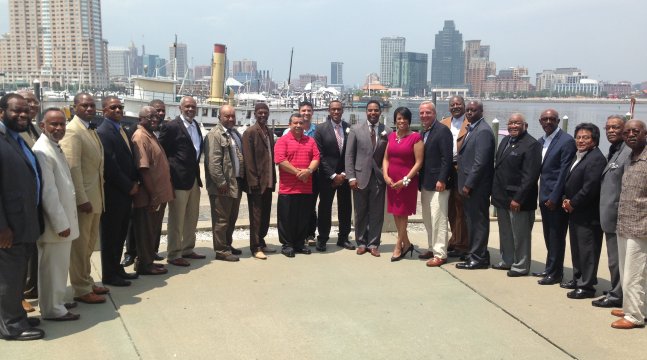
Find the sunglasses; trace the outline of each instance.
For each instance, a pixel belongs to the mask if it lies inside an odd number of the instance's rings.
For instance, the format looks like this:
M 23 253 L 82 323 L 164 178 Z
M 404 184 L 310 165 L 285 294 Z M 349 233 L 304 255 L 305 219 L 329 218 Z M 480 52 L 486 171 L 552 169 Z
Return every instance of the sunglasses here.
M 118 110 L 116 109 L 123 110 L 124 108 L 124 106 L 122 105 L 113 105 L 108 107 L 110 108 L 108 109 L 113 110 Z

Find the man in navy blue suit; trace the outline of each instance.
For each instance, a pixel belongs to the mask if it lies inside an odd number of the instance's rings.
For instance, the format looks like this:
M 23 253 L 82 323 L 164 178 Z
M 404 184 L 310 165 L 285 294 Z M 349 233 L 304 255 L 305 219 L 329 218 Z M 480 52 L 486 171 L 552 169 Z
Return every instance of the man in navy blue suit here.
M 568 225 L 568 215 L 561 207 L 561 203 L 564 192 L 566 177 L 576 150 L 575 142 L 572 136 L 558 128 L 560 120 L 558 112 L 552 109 L 548 109 L 541 113 L 539 121 L 545 133 L 539 140 L 542 145 L 542 164 L 540 176 L 539 205 L 542 217 L 543 230 L 547 252 L 545 270 L 531 275 L 543 278 L 537 282 L 541 285 L 550 285 L 559 283 L 563 276 L 563 265 L 565 250 L 565 241 Z

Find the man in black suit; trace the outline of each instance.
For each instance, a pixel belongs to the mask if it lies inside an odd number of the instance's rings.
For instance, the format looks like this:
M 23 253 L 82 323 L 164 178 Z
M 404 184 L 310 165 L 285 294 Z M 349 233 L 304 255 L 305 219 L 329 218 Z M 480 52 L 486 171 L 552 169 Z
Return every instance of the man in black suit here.
M 422 215 L 427 234 L 429 250 L 418 257 L 421 259 L 428 259 L 427 266 L 436 267 L 445 263 L 447 258 L 448 226 L 448 212 L 450 192 L 453 157 L 452 151 L 453 137 L 449 128 L 436 120 L 436 110 L 433 102 L 425 101 L 419 107 L 420 122 L 423 128 L 421 132 L 424 143 L 424 160 L 420 175 L 419 183 L 421 194 Z
M 498 270 L 506 270 L 509 277 L 525 276 L 529 273 L 531 262 L 531 232 L 534 224 L 535 212 L 537 207 L 538 181 L 541 164 L 541 146 L 526 130 L 527 124 L 523 115 L 519 113 L 514 113 L 509 118 L 507 127 L 509 135 L 503 138 L 498 148 L 495 163 L 495 169 L 492 192 L 492 203 L 497 209 L 500 239 L 501 262 L 491 267 Z
M 123 106 L 118 98 L 114 96 L 103 97 L 102 103 L 104 120 L 96 130 L 104 150 L 104 176 L 105 208 L 101 218 L 101 227 L 100 231 L 102 268 L 102 283 L 117 286 L 129 286 L 131 279 L 137 278 L 137 274 L 127 274 L 120 262 L 122 252 L 130 223 L 132 210 L 132 196 L 139 191 L 138 174 L 132 152 L 132 145 L 120 123 L 123 117 Z
M 317 127 L 314 137 L 320 153 L 319 180 L 318 231 L 318 236 L 316 248 L 319 251 L 326 251 L 326 244 L 329 238 L 331 223 L 333 198 L 337 193 L 337 199 L 339 230 L 337 242 L 337 246 L 350 250 L 354 250 L 355 246 L 351 244 L 348 238 L 351 228 L 351 216 L 352 212 L 351 193 L 345 173 L 345 153 L 347 134 L 350 125 L 342 119 L 343 105 L 338 99 L 329 103 L 329 116 L 327 121 Z
M 176 198 L 168 204 L 168 226 L 167 263 L 177 266 L 189 266 L 190 264 L 186 259 L 204 259 L 205 256 L 194 252 L 196 237 L 195 233 L 199 215 L 200 189 L 202 185 L 199 164 L 203 146 L 203 139 L 198 122 L 194 119 L 197 109 L 197 102 L 190 96 L 186 96 L 181 99 L 180 106 L 181 115 L 166 123 L 161 129 L 159 140 L 164 149 L 169 162 L 172 182 Z
M 543 272 L 532 273 L 533 276 L 543 277 L 537 283 L 541 285 L 550 285 L 559 283 L 563 277 L 563 265 L 565 249 L 565 241 L 568 225 L 568 214 L 560 207 L 564 190 L 564 186 L 569 167 L 576 151 L 575 144 L 572 136 L 564 132 L 558 127 L 560 120 L 558 112 L 552 109 L 546 109 L 540 116 L 539 122 L 546 134 L 537 140 L 542 144 L 542 164 L 541 168 L 538 200 L 542 218 L 543 232 L 547 250 L 547 255 L 545 268 Z
M 483 104 L 478 101 L 470 101 L 466 108 L 466 116 L 469 122 L 468 132 L 459 152 L 458 165 L 458 183 L 459 191 L 464 199 L 464 206 L 468 229 L 469 245 L 469 252 L 466 261 L 455 266 L 459 269 L 484 269 L 489 267 L 490 261 L 489 252 L 487 248 L 489 236 L 489 199 L 492 188 L 495 141 L 493 131 L 483 117 Z
M 601 249 L 603 234 L 600 224 L 600 215 L 599 208 L 601 179 L 602 173 L 607 163 L 606 159 L 598 147 L 600 134 L 599 129 L 596 125 L 589 123 L 581 123 L 575 127 L 575 137 L 577 152 L 571 164 L 566 178 L 564 196 L 562 207 L 569 215 L 569 230 L 573 271 L 573 280 L 560 284 L 562 288 L 574 289 L 566 294 L 570 298 L 577 299 L 592 298 L 595 294 L 595 286 L 597 282 L 597 273 Z
M 27 130 L 29 120 L 29 108 L 24 98 L 17 94 L 9 94 L 0 98 L 0 156 L 0 189 L 0 337 L 5 339 L 26 340 L 41 339 L 44 335 L 44 331 L 35 327 L 39 323 L 38 319 L 28 319 L 21 303 L 27 266 L 27 259 L 44 228 L 39 206 L 41 187 L 40 169 L 36 157 L 19 134 Z

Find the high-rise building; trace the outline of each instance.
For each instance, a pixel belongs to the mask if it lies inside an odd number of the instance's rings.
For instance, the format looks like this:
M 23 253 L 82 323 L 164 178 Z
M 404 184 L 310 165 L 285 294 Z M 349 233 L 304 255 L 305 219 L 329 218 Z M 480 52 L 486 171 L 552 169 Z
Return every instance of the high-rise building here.
M 392 80 L 393 58 L 393 54 L 405 51 L 405 47 L 406 39 L 403 37 L 383 37 L 381 40 L 380 74 L 382 84 L 387 86 L 391 85 Z
M 194 80 L 198 80 L 202 79 L 206 77 L 211 77 L 211 65 L 198 65 L 194 66 Z
M 465 81 L 470 88 L 470 91 L 473 96 L 480 97 L 482 96 L 482 87 L 488 76 L 496 74 L 496 64 L 489 60 L 490 45 L 481 45 L 481 40 L 467 40 L 465 43 Z
M 83 87 L 103 88 L 108 86 L 107 42 L 102 39 L 101 4 L 99 0 L 8 0 L 9 32 L 0 39 L 0 72 L 5 73 L 5 81 L 9 83 L 22 84 L 29 84 L 38 77 L 43 86 L 61 86 L 68 83 L 80 83 Z
M 131 73 L 130 63 L 130 51 L 128 48 L 120 47 L 108 47 L 108 61 L 110 78 L 128 77 Z
M 334 85 L 343 85 L 343 62 L 331 62 L 331 84 Z
M 432 87 L 445 88 L 455 88 L 464 86 L 465 64 L 462 35 L 456 28 L 453 20 L 445 20 L 443 29 L 435 35 L 435 47 L 432 51 L 431 78 Z
M 174 43 L 169 46 L 169 58 L 171 62 L 170 67 L 168 73 L 170 73 L 172 78 L 183 79 L 188 76 L 188 60 L 187 45 L 183 43 Z M 177 69 L 177 76 L 174 71 Z
M 405 52 L 398 52 L 393 55 L 392 80 L 392 87 L 402 88 L 402 92 L 403 96 L 425 96 L 427 88 L 428 55 L 423 53 Z
M 489 96 L 496 92 L 505 93 L 513 93 L 528 92 L 530 89 L 530 78 L 528 75 L 528 69 L 524 67 L 512 67 L 510 68 L 499 71 L 498 75 L 489 75 L 483 85 L 482 91 L 484 96 Z

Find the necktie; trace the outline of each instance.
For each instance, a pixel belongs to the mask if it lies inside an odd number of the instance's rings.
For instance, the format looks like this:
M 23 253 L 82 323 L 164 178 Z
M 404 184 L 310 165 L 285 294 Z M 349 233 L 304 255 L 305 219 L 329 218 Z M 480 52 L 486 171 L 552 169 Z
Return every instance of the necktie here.
M 423 143 L 424 141 L 425 145 L 430 132 L 430 130 L 426 130 L 423 135 L 423 140 L 424 138 Z
M 370 132 L 371 140 L 373 148 L 375 148 L 376 144 L 376 140 L 375 125 L 370 125 Z
M 335 124 L 335 130 L 336 138 L 338 146 L 340 153 L 342 152 L 343 144 L 342 126 L 338 124 Z
M 131 149 L 129 143 L 128 138 L 124 130 L 120 126 L 119 130 L 120 134 L 127 146 L 130 151 Z

